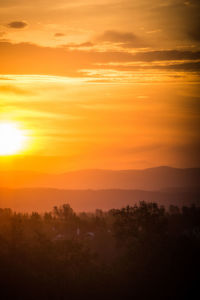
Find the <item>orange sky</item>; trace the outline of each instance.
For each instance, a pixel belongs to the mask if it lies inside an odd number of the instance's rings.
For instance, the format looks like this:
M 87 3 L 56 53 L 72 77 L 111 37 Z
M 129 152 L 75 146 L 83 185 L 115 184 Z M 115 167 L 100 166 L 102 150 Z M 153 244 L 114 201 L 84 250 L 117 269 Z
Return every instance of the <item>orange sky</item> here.
M 13 157 L 0 157 L 0 170 L 25 169 L 37 171 L 60 172 L 73 169 L 100 168 L 122 169 L 127 168 L 143 168 L 161 165 L 181 167 L 192 167 L 199 166 L 199 110 L 200 92 L 199 83 L 200 49 L 199 2 L 195 0 L 187 1 L 177 0 L 163 1 L 159 0 L 147 1 L 85 0 L 67 1 L 37 0 L 33 1 L 17 0 L 0 0 L 0 121 L 19 123 L 30 137 L 30 143 L 25 152 Z

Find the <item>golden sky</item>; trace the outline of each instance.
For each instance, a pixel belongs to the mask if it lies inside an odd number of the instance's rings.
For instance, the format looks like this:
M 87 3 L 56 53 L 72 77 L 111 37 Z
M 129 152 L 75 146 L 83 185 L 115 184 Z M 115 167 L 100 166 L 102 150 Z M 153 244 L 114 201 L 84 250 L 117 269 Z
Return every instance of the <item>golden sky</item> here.
M 187 1 L 177 0 L 142 0 L 138 1 L 132 0 L 75 0 L 37 0 L 33 1 L 21 0 L 0 0 L 0 121 L 19 123 L 29 136 L 30 143 L 25 151 L 14 157 L 0 157 L 0 169 L 28 169 L 36 171 L 63 172 L 70 169 L 101 168 L 119 169 L 142 168 L 164 165 L 179 167 L 192 167 L 199 166 L 199 148 L 200 76 L 200 2 L 196 0 Z

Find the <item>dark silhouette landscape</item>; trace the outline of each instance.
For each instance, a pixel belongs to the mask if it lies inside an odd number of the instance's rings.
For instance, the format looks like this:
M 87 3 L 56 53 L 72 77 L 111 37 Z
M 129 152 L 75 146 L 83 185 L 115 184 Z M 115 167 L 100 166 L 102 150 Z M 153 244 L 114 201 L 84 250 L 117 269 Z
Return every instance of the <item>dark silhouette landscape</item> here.
M 0 209 L 0 274 L 1 294 L 4 299 L 78 299 L 87 297 L 89 299 L 195 299 L 199 293 L 199 277 L 200 261 L 199 257 L 200 245 L 200 208 L 194 205 L 179 207 L 172 205 L 167 209 L 155 203 L 141 202 L 133 206 L 127 206 L 121 209 L 112 209 L 106 212 L 98 209 L 92 213 L 75 213 L 68 203 L 54 207 L 51 211 L 41 214 L 34 212 L 28 214 L 16 213 L 9 209 Z
M 194 299 L 199 292 L 200 246 L 200 168 L 182 169 L 166 167 L 158 167 L 149 169 L 113 171 L 105 170 L 91 170 L 77 171 L 56 175 L 13 171 L 12 174 L 1 171 L 0 194 L 0 272 L 1 292 L 5 299 L 29 299 L 78 299 L 82 297 L 90 299 L 172 299 Z

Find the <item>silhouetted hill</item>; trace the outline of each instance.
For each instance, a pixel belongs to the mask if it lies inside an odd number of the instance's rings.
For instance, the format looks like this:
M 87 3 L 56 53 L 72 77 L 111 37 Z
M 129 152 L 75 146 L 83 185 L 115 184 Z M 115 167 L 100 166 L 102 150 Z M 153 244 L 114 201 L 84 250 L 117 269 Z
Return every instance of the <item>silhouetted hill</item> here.
M 129 205 L 133 205 L 139 201 L 156 202 L 167 207 L 171 204 L 179 206 L 195 204 L 200 204 L 200 190 L 187 190 L 189 191 L 179 189 L 179 191 L 174 190 L 166 191 L 152 191 L 130 190 L 68 190 L 46 189 L 0 189 L 0 208 L 10 208 L 17 211 L 27 212 L 38 211 L 43 212 L 52 210 L 53 207 L 61 205 L 68 202 L 75 211 L 94 211 L 98 208 L 104 210 L 108 210 L 114 208 L 120 208 Z
M 43 187 L 48 188 L 71 189 L 129 189 L 152 190 L 157 190 L 169 188 L 191 188 L 198 187 L 200 182 L 200 168 L 194 168 L 180 169 L 168 167 L 158 167 L 141 170 L 91 170 L 73 171 L 62 174 L 45 174 L 29 172 L 0 172 L 0 187 L 19 188 L 24 188 Z

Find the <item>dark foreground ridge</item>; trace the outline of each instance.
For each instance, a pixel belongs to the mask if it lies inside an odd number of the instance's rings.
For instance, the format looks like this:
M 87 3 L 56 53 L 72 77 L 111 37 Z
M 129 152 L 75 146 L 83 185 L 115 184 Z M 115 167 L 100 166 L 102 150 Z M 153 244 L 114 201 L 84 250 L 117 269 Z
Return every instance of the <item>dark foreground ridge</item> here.
M 44 214 L 33 213 L 29 214 L 14 213 L 9 209 L 0 209 L 0 291 L 2 299 L 35 299 L 40 300 L 55 299 L 156 299 L 199 299 L 200 269 L 200 208 L 194 206 L 179 208 L 175 206 L 170 206 L 168 211 L 154 203 L 142 202 L 135 206 L 129 206 L 122 209 L 113 209 L 106 212 L 97 209 L 95 213 L 75 213 L 68 204 L 55 208 L 51 211 Z

